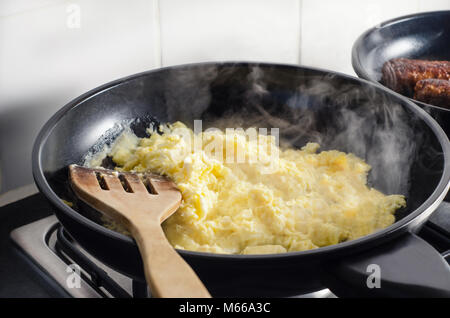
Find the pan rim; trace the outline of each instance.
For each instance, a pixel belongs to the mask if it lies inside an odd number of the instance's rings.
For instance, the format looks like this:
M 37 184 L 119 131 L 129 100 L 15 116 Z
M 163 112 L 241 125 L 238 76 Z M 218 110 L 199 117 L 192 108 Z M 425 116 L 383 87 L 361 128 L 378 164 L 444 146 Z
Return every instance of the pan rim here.
M 338 72 L 318 68 L 301 66 L 290 64 L 283 64 L 259 62 L 233 61 L 192 63 L 159 68 L 124 77 L 110 82 L 93 89 L 76 98 L 64 106 L 49 119 L 38 134 L 33 147 L 32 156 L 32 170 L 34 179 L 38 188 L 44 195 L 56 208 L 83 225 L 113 239 L 136 246 L 132 238 L 106 228 L 75 211 L 63 202 L 52 189 L 45 178 L 41 162 L 43 147 L 51 133 L 64 115 L 84 102 L 104 91 L 127 82 L 152 73 L 177 68 L 197 67 L 210 65 L 231 66 L 256 66 L 300 69 L 319 73 L 324 76 L 337 76 L 343 79 L 368 85 L 389 95 L 398 100 L 403 106 L 408 108 L 427 124 L 436 136 L 442 148 L 444 159 L 444 165 L 441 179 L 433 192 L 424 203 L 401 220 L 384 229 L 358 239 L 334 245 L 306 251 L 278 254 L 256 255 L 217 254 L 176 249 L 182 255 L 199 258 L 217 259 L 256 260 L 279 260 L 297 257 L 317 256 L 333 252 L 342 251 L 358 247 L 382 237 L 391 237 L 415 221 L 427 219 L 443 200 L 450 187 L 450 143 L 446 134 L 433 118 L 417 105 L 401 95 L 373 82 Z
M 352 50 L 352 65 L 353 69 L 359 78 L 372 82 L 388 89 L 393 92 L 396 92 L 382 84 L 374 78 L 368 74 L 367 70 L 362 65 L 360 57 L 358 53 L 358 49 L 368 36 L 377 30 L 407 21 L 424 18 L 431 16 L 441 15 L 450 17 L 450 10 L 440 10 L 438 11 L 431 11 L 412 14 L 407 15 L 399 17 L 389 20 L 383 22 L 367 30 L 359 36 L 353 45 Z M 450 112 L 450 110 L 442 107 L 418 101 L 412 98 L 402 95 L 400 95 L 419 105 L 422 107 L 427 107 L 441 111 L 446 112 Z

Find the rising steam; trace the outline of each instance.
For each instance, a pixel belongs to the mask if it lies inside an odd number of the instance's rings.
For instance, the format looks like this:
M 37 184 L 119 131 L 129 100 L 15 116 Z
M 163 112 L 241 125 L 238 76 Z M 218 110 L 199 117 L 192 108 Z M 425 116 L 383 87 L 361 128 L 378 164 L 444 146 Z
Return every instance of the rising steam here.
M 371 185 L 387 194 L 399 194 L 408 195 L 411 167 L 415 159 L 418 145 L 422 141 L 415 138 L 413 117 L 405 108 L 371 86 L 317 73 L 308 73 L 291 67 L 282 68 L 260 67 L 253 65 L 234 67 L 230 65 L 211 64 L 201 68 L 191 67 L 168 70 L 159 86 L 163 91 L 166 110 L 166 118 L 159 118 L 163 122 L 181 121 L 190 126 L 195 120 L 202 119 L 204 128 L 215 127 L 221 129 L 243 127 L 280 128 L 280 144 L 284 147 L 302 147 L 308 142 L 320 143 L 323 151 L 333 149 L 352 153 L 366 160 L 372 167 L 370 178 Z

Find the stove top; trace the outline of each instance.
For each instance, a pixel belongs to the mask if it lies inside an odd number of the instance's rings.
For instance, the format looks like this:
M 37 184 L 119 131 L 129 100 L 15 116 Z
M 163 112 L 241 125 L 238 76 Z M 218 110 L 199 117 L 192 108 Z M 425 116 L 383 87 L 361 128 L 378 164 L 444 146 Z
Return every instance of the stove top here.
M 0 297 L 65 297 L 88 298 L 110 297 L 129 298 L 141 298 L 150 296 L 145 281 L 136 281 L 110 268 L 91 255 L 75 242 L 59 223 L 55 216 L 51 214 L 51 210 L 42 195 L 38 195 L 16 202 L 6 207 L 0 208 L 0 239 L 9 231 L 10 239 L 5 253 L 0 248 L 0 263 L 4 259 L 7 263 L 6 270 L 0 269 L 0 281 L 8 283 L 0 285 Z M 450 203 L 443 203 L 420 233 L 420 235 L 436 248 L 441 253 L 450 250 Z M 336 297 L 328 290 L 323 290 L 311 294 L 295 296 L 301 298 L 325 298 Z
M 27 256 L 35 265 L 36 271 L 41 275 L 51 280 L 52 285 L 64 296 L 80 298 L 95 298 L 102 297 L 109 298 L 113 297 L 128 298 L 133 297 L 138 298 L 151 296 L 145 282 L 134 280 L 112 269 L 104 264 L 86 251 L 74 241 L 70 237 L 60 224 L 55 216 L 50 216 L 43 219 L 21 227 L 11 232 L 11 238 L 19 252 Z M 328 290 L 322 290 L 314 293 L 296 296 L 300 298 L 329 298 L 335 296 Z
M 133 290 L 140 283 L 133 283 L 131 279 L 109 268 L 90 255 L 82 248 L 68 237 L 55 216 L 51 216 L 21 227 L 11 232 L 11 237 L 17 248 L 32 260 L 40 274 L 52 279 L 55 286 L 62 295 L 80 298 L 115 297 L 131 297 Z

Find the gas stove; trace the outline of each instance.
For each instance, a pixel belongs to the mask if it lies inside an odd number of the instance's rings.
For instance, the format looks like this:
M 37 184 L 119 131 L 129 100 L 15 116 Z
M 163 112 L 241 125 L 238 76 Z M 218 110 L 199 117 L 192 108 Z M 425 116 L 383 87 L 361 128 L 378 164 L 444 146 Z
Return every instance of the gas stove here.
M 0 250 L 0 259 L 11 264 L 4 270 L 0 270 L 0 280 L 8 283 L 0 285 L 0 297 L 64 297 L 87 298 L 138 298 L 151 297 L 145 281 L 137 281 L 118 272 L 104 264 L 86 251 L 73 240 L 60 224 L 55 216 L 51 214 L 51 209 L 42 196 L 39 194 L 14 203 L 0 209 L 1 236 L 6 236 L 8 229 L 10 238 L 4 251 Z M 420 236 L 425 239 L 444 255 L 449 255 L 450 247 L 450 203 L 443 203 L 430 220 L 422 230 Z M 336 297 L 328 290 L 322 290 L 311 294 L 294 296 L 301 298 L 328 298 Z M 19 293 L 24 289 L 27 293 Z M 450 262 L 450 255 L 446 258 Z
M 55 216 L 50 216 L 14 230 L 11 234 L 11 238 L 19 252 L 24 256 L 29 258 L 35 265 L 38 273 L 52 280 L 56 289 L 64 296 L 80 298 L 116 297 L 123 298 L 139 298 L 151 296 L 145 282 L 134 280 L 110 268 L 91 255 L 75 242 L 59 223 Z M 328 290 L 322 290 L 314 293 L 296 296 L 303 298 L 327 298 L 335 296 Z
M 53 280 L 61 295 L 82 298 L 115 297 L 128 298 L 133 296 L 138 297 L 147 293 L 147 288 L 145 284 L 131 279 L 113 270 L 88 253 L 74 241 L 70 237 L 59 223 L 56 217 L 52 215 L 27 225 L 21 227 L 11 232 L 11 238 L 20 253 L 29 258 L 35 265 L 40 275 L 44 275 Z

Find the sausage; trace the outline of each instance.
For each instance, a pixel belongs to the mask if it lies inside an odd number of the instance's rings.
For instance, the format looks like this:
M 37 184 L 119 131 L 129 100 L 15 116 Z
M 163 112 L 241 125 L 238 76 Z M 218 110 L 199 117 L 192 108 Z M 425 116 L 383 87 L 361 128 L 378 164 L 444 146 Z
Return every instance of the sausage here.
M 391 60 L 385 63 L 382 69 L 382 84 L 401 94 L 409 97 L 413 97 L 415 86 L 417 82 L 421 80 L 434 78 L 435 79 L 450 80 L 450 61 L 437 61 L 415 60 L 403 58 Z
M 414 99 L 419 101 L 438 106 L 450 109 L 450 80 L 430 79 L 418 81 L 415 87 L 415 92 Z

